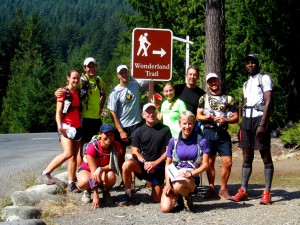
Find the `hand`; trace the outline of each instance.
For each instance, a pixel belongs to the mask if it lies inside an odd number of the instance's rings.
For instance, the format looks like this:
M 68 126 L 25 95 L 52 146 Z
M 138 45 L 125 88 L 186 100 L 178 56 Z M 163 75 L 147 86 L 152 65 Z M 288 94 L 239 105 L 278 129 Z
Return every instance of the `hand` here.
M 123 130 L 124 131 L 120 132 L 120 137 L 123 142 L 129 142 L 128 136 L 126 132 Z
M 67 133 L 66 134 L 67 129 L 59 128 L 58 127 L 58 131 L 65 137 L 68 138 Z
M 97 192 L 95 196 L 95 192 L 94 192 L 92 205 L 91 209 L 92 207 L 92 210 L 96 210 L 95 209 L 100 207 L 100 200 Z
M 165 195 L 167 196 L 171 194 L 174 194 L 175 193 L 173 188 L 169 185 L 166 185 L 166 186 L 163 191 L 164 191 Z
M 263 138 L 265 132 L 265 128 L 262 126 L 258 126 L 257 130 L 256 131 L 256 137 L 259 142 L 261 142 Z
M 54 93 L 57 98 L 58 98 L 62 97 L 65 93 L 66 92 L 65 89 L 61 88 L 58 89 L 54 92 L 56 93 Z
M 93 175 L 92 173 L 92 179 L 94 183 L 95 181 L 95 184 L 100 176 L 101 170 L 99 167 L 94 171 Z
M 155 171 L 156 164 L 153 162 L 145 162 L 144 164 L 144 168 L 147 172 L 148 173 L 154 173 Z

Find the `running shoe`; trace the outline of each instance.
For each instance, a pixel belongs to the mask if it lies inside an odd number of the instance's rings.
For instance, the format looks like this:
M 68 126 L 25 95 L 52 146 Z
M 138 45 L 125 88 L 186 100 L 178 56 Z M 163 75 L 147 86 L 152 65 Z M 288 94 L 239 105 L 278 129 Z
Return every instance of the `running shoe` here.
M 184 207 L 186 211 L 191 212 L 193 212 L 194 208 L 193 199 L 191 194 L 188 196 L 183 198 Z
M 204 199 L 210 200 L 215 199 L 219 199 L 219 197 L 216 193 L 214 189 L 211 188 L 210 187 L 204 195 Z
M 115 204 L 115 203 L 112 198 L 109 192 L 104 190 L 103 191 L 103 199 L 106 206 L 112 205 Z
M 219 193 L 219 197 L 224 200 L 230 200 L 231 198 L 231 197 L 227 189 L 223 189 L 225 190 L 220 190 Z
M 121 200 L 116 203 L 118 206 L 127 206 L 132 204 L 132 199 L 133 198 L 129 197 L 129 195 L 125 193 L 121 198 Z
M 271 195 L 269 191 L 265 190 L 262 195 L 261 199 L 260 199 L 259 203 L 265 205 L 270 205 L 271 203 Z
M 68 190 L 73 193 L 81 193 L 82 192 L 77 186 L 75 182 L 72 182 L 68 184 Z
M 92 201 L 91 197 L 91 193 L 89 191 L 85 190 L 84 189 L 81 200 L 86 204 L 90 203 Z
M 248 200 L 248 193 L 243 191 L 243 190 L 244 189 L 240 188 L 235 196 L 232 196 L 231 200 L 237 202 L 244 201 Z
M 52 185 L 57 184 L 57 180 L 53 178 L 52 177 L 50 174 L 41 174 L 40 179 L 41 182 L 47 185 Z

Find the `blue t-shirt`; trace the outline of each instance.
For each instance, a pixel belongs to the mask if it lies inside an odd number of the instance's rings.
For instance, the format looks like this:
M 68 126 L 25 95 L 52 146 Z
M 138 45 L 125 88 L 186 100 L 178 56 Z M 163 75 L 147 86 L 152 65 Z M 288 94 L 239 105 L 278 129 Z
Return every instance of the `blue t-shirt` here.
M 111 92 L 109 96 L 107 107 L 111 110 L 116 112 L 117 116 L 122 127 L 129 127 L 139 123 L 142 121 L 141 112 L 140 100 L 140 96 L 139 92 L 140 90 L 140 86 L 138 82 L 134 80 L 133 80 L 129 82 L 128 86 L 123 86 L 117 85 Z

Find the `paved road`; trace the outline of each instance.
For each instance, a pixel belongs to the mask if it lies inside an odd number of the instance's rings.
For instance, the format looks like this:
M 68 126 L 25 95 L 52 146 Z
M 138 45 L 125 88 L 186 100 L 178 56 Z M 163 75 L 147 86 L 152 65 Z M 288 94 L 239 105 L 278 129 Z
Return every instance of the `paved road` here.
M 43 168 L 50 162 L 54 156 L 61 152 L 61 147 L 57 137 L 57 133 L 32 133 L 28 134 L 0 134 L 0 198 L 0 203 L 12 193 L 17 190 L 24 189 L 24 185 L 28 182 L 28 179 L 38 175 Z

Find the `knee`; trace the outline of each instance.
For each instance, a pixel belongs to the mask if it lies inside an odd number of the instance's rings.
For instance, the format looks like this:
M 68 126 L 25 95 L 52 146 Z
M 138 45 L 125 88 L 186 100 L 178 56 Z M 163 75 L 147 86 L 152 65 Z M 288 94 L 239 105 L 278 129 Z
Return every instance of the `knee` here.
M 116 174 L 115 176 L 114 172 L 110 171 L 107 173 L 108 181 L 111 183 L 115 183 L 116 181 Z
M 167 205 L 163 203 L 161 203 L 160 206 L 160 211 L 163 213 L 169 213 L 171 210 L 171 208 Z
M 232 166 L 232 160 L 225 160 L 227 161 L 223 162 L 223 166 L 226 168 L 230 169 Z
M 125 172 L 130 172 L 133 170 L 131 169 L 134 162 L 131 160 L 127 160 L 129 161 L 125 161 L 122 166 L 122 167 L 123 172 L 127 173 Z

